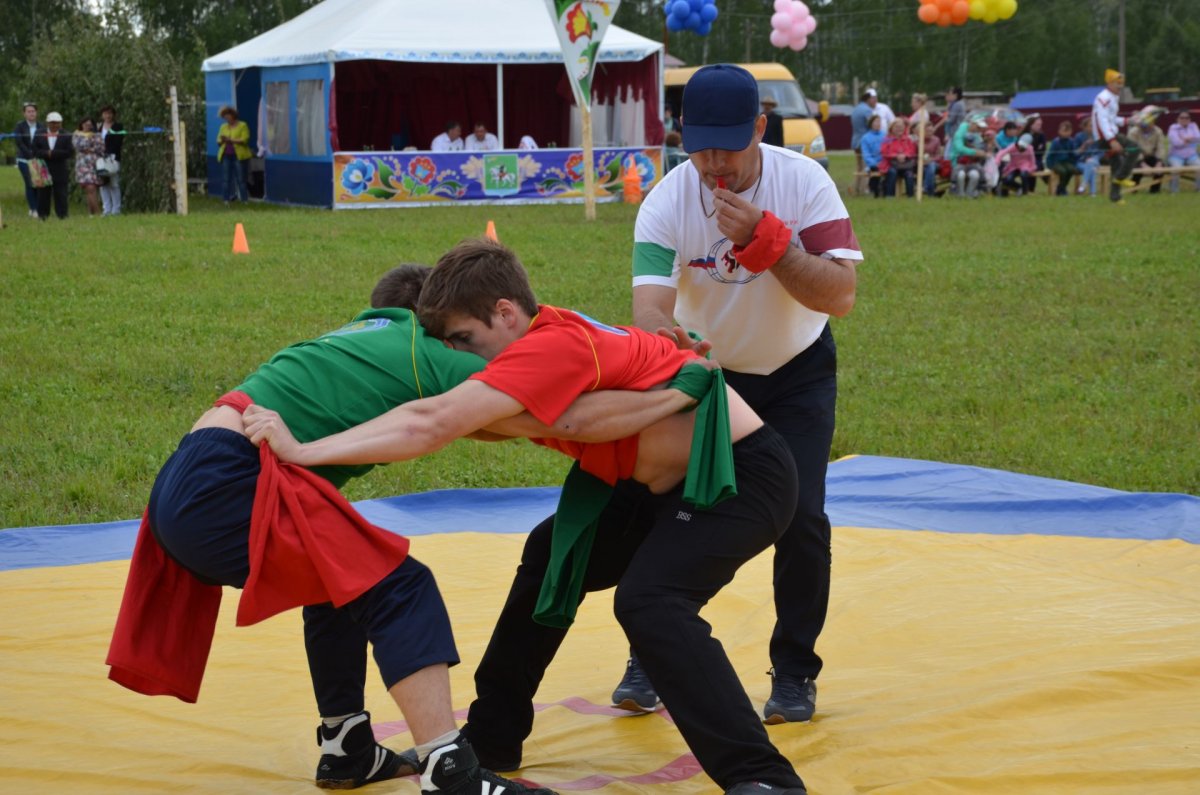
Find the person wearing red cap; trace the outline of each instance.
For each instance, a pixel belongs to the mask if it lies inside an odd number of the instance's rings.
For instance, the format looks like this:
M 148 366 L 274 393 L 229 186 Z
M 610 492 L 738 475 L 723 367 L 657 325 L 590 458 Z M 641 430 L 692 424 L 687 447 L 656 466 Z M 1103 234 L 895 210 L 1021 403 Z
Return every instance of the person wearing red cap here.
M 816 682 L 823 663 L 814 649 L 828 609 L 831 560 L 831 528 L 824 508 L 826 471 L 833 438 L 836 394 L 836 349 L 828 318 L 845 316 L 855 304 L 856 267 L 863 257 L 847 211 L 831 178 L 814 159 L 761 143 L 767 119 L 759 112 L 758 84 L 748 71 L 732 64 L 718 64 L 699 69 L 685 86 L 683 101 L 684 140 L 690 161 L 670 172 L 642 203 L 635 226 L 633 258 L 633 323 L 643 329 L 675 337 L 681 346 L 693 346 L 687 332 L 695 332 L 721 364 L 729 384 L 787 440 L 800 474 L 800 500 L 789 527 L 775 544 L 774 580 L 777 623 L 771 639 L 772 692 L 762 715 L 767 723 L 808 721 L 815 711 Z M 654 709 L 655 689 L 631 658 L 625 679 L 614 694 L 614 703 L 629 697 L 642 709 Z

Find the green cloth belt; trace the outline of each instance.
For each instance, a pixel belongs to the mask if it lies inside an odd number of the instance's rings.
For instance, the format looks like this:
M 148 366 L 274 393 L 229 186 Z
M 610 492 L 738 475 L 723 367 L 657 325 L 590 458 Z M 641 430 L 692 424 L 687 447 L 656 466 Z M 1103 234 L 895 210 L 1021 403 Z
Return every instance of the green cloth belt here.
M 534 621 L 548 626 L 566 629 L 573 621 L 581 598 L 588 562 L 602 512 L 611 498 L 612 486 L 581 469 L 575 461 L 564 482 L 553 525 L 549 563 L 533 614 Z M 732 451 L 727 396 L 722 371 L 686 364 L 668 386 L 699 400 L 683 498 L 703 511 L 737 494 Z

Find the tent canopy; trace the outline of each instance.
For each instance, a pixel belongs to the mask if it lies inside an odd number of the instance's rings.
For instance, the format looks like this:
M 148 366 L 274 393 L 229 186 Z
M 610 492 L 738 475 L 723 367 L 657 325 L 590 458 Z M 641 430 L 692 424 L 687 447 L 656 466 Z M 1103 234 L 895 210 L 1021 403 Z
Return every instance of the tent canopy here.
M 1011 107 L 1021 111 L 1048 108 L 1081 107 L 1090 106 L 1098 94 L 1103 90 L 1104 86 L 1040 90 L 1021 92 L 1014 96 L 1010 103 Z
M 326 0 L 293 19 L 257 37 L 205 60 L 201 70 L 208 72 L 263 66 L 284 66 L 356 60 L 373 60 L 442 63 L 562 63 L 561 49 L 549 14 L 542 0 L 437 0 Z M 662 44 L 614 26 L 609 27 L 598 56 L 598 61 L 619 62 L 639 61 L 663 49 Z

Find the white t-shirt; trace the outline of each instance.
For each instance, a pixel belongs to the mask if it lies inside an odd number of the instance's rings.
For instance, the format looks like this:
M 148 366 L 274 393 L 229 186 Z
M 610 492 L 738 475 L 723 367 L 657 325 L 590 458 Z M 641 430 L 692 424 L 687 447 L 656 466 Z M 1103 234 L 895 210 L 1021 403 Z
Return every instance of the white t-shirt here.
M 497 137 L 491 133 L 487 133 L 484 140 L 481 141 L 473 134 L 466 137 L 466 151 L 485 151 L 498 150 L 500 147 Z
M 1125 125 L 1126 121 L 1118 116 L 1119 104 L 1119 97 L 1106 88 L 1098 94 L 1093 103 L 1092 116 L 1092 127 L 1094 140 L 1106 142 L 1116 137 L 1120 132 L 1119 127 Z
M 671 170 L 643 201 L 636 220 L 632 285 L 657 285 L 676 288 L 675 318 L 683 327 L 713 342 L 713 356 L 731 371 L 768 375 L 808 348 L 819 336 L 829 317 L 797 302 L 768 270 L 757 275 L 741 267 L 731 252 L 732 244 L 717 228 L 712 195 L 689 160 Z M 816 161 L 792 151 L 760 144 L 763 165 L 761 186 L 754 184 L 738 195 L 781 219 L 792 232 L 792 244 L 825 258 L 863 259 L 846 209 L 831 178 Z
M 881 129 L 886 133 L 890 128 L 891 124 L 896 118 L 894 111 L 884 102 L 879 101 L 872 111 L 872 115 L 881 117 Z
M 462 137 L 452 140 L 446 131 L 434 138 L 431 145 L 431 150 L 436 152 L 453 151 L 463 151 L 464 145 Z

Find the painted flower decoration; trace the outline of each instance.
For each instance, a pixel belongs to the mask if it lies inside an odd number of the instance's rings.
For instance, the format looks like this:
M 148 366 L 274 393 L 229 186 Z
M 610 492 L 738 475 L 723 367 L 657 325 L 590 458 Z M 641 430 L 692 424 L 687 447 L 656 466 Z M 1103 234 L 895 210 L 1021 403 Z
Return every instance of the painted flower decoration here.
M 424 156 L 412 158 L 408 166 L 408 172 L 411 177 L 419 183 L 427 185 L 431 183 L 435 177 L 437 172 L 436 167 L 432 159 Z
M 584 180 L 583 157 L 581 153 L 574 153 L 567 159 L 564 168 L 572 182 L 580 182 Z
M 640 181 L 642 188 L 656 179 L 656 169 L 653 160 L 644 153 L 638 152 L 633 155 L 637 171 L 640 177 Z
M 342 186 L 352 195 L 359 195 L 366 191 L 374 176 L 375 168 L 374 164 L 368 161 L 355 159 L 344 169 L 342 177 Z
M 575 43 L 579 38 L 591 36 L 595 25 L 581 3 L 577 3 L 566 15 L 568 36 L 571 43 Z

